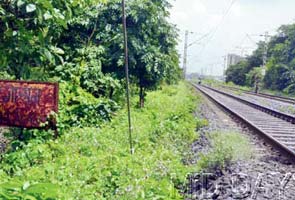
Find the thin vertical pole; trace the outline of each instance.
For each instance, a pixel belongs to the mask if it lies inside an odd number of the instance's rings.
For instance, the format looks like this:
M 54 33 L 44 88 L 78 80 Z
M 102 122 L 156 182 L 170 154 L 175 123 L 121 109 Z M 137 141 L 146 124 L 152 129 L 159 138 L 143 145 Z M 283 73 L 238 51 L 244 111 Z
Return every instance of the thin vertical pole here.
M 184 48 L 183 63 L 183 75 L 184 79 L 186 79 L 187 65 L 187 57 L 188 43 L 188 39 L 189 31 L 185 31 L 185 41 Z
M 126 85 L 126 97 L 127 101 L 128 117 L 128 125 L 129 139 L 130 149 L 130 153 L 133 154 L 133 150 L 132 133 L 131 117 L 130 104 L 130 100 L 129 81 L 129 71 L 128 52 L 128 43 L 127 30 L 126 19 L 125 0 L 122 0 L 122 15 L 123 15 L 122 19 L 123 25 L 124 43 L 124 49 L 125 63 L 125 67 Z
M 224 63 L 223 76 L 226 77 L 227 63 L 227 56 L 222 57 L 224 58 Z

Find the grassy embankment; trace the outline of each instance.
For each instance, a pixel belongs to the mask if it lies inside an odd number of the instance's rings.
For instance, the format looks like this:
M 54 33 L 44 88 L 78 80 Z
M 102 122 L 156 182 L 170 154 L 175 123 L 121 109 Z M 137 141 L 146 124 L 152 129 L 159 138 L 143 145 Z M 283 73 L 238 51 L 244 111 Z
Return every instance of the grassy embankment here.
M 207 123 L 203 120 L 197 119 L 192 114 L 200 102 L 200 98 L 186 84 L 182 83 L 176 86 L 163 86 L 162 90 L 148 93 L 145 109 L 139 109 L 134 106 L 132 110 L 133 128 L 133 135 L 135 147 L 134 155 L 129 155 L 129 149 L 127 129 L 126 110 L 119 111 L 112 121 L 104 124 L 101 128 L 72 128 L 64 133 L 61 137 L 54 141 L 49 141 L 45 143 L 31 143 L 23 149 L 17 151 L 4 156 L 0 168 L 1 183 L 0 188 L 0 199 L 88 199 L 182 199 L 181 193 L 176 188 L 185 184 L 187 174 L 191 172 L 197 172 L 213 166 L 222 166 L 232 160 L 234 155 L 242 151 L 235 143 L 241 140 L 240 136 L 216 133 L 212 140 L 214 148 L 207 155 L 203 155 L 199 163 L 195 166 L 187 166 L 182 161 L 189 153 L 192 142 L 197 139 L 198 135 L 195 130 Z M 135 97 L 132 104 L 137 105 Z
M 64 133 L 59 139 L 41 144 L 31 144 L 20 150 L 6 155 L 1 164 L 0 171 L 1 182 L 0 191 L 0 198 L 23 198 L 27 196 L 43 199 L 49 198 L 56 199 L 153 199 L 180 199 L 181 195 L 175 187 L 184 183 L 187 173 L 193 171 L 193 167 L 184 165 L 182 161 L 183 157 L 189 150 L 190 145 L 197 137 L 195 130 L 197 126 L 201 126 L 192 114 L 197 105 L 198 98 L 184 83 L 177 86 L 164 86 L 162 90 L 148 93 L 145 109 L 139 109 L 134 106 L 132 110 L 133 128 L 133 135 L 135 147 L 135 154 L 130 156 L 128 146 L 126 110 L 120 110 L 111 122 L 106 123 L 100 128 L 72 128 Z M 137 99 L 133 98 L 133 106 Z

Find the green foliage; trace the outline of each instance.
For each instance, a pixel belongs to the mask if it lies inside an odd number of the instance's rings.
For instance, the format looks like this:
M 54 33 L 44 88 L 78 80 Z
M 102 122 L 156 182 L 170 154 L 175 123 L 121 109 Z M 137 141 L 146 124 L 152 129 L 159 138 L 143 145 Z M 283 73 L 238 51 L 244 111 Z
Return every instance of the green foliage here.
M 295 53 L 294 54 L 295 46 L 294 44 L 295 40 L 294 36 L 295 30 L 295 24 L 285 25 L 280 28 L 277 35 L 272 38 L 269 44 L 269 61 L 267 65 L 268 69 L 266 74 L 265 81 L 264 81 L 267 88 L 275 90 L 282 90 L 287 89 L 284 91 L 289 91 L 288 87 L 295 83 L 295 67 L 294 69 L 295 59 L 294 61 Z
M 264 45 L 266 45 L 262 42 L 261 41 L 258 45 L 258 46 L 257 50 L 254 51 L 252 55 L 246 58 L 246 60 L 242 61 L 235 65 L 231 65 L 226 71 L 226 82 L 232 82 L 238 85 L 245 86 L 249 86 L 251 85 L 247 85 L 247 80 L 246 74 L 248 74 L 253 68 L 258 67 L 262 65 L 262 57 L 264 49 Z
M 255 67 L 257 68 L 253 68 L 247 75 L 246 73 L 246 81 L 247 85 L 252 86 L 253 86 L 258 83 L 261 83 L 263 79 L 262 70 L 262 68 L 260 67 Z
M 292 83 L 292 84 L 285 88 L 284 91 L 285 93 L 295 95 L 295 83 Z
M 194 171 L 192 167 L 183 165 L 183 156 L 189 149 L 191 144 L 197 137 L 195 132 L 196 124 L 203 125 L 195 120 L 192 114 L 195 109 L 197 98 L 192 90 L 186 85 L 182 83 L 177 86 L 163 86 L 162 90 L 147 93 L 147 106 L 143 109 L 133 108 L 132 116 L 135 151 L 134 155 L 129 154 L 127 135 L 127 125 L 126 110 L 121 110 L 111 122 L 104 123 L 100 128 L 80 128 L 74 127 L 66 130 L 58 140 L 42 143 L 32 140 L 21 149 L 4 155 L 0 166 L 0 174 L 3 193 L 11 195 L 15 198 L 19 196 L 28 194 L 27 190 L 32 191 L 29 186 L 26 190 L 20 188 L 30 185 L 34 186 L 34 191 L 29 194 L 37 199 L 39 194 L 47 195 L 43 189 L 36 188 L 35 184 L 41 184 L 40 188 L 59 187 L 59 192 L 53 189 L 50 193 L 50 199 L 183 199 L 175 187 L 184 184 L 187 173 Z M 17 193 L 8 193 L 3 186 L 16 185 Z M 137 99 L 132 99 L 133 106 Z M 53 185 L 46 185 L 49 181 Z
M 177 35 L 175 27 L 168 22 L 170 4 L 166 1 L 151 0 L 128 0 L 127 12 L 130 58 L 130 71 L 133 91 L 141 91 L 141 99 L 147 94 L 148 102 L 145 109 L 136 110 L 133 114 L 136 155 L 129 156 L 126 134 L 126 109 L 117 112 L 124 93 L 123 43 L 121 7 L 120 0 L 111 0 L 107 2 L 100 0 L 14 0 L 0 2 L 0 78 L 48 81 L 60 82 L 59 107 L 57 122 L 60 138 L 53 140 L 54 131 L 34 130 L 16 130 L 11 133 L 12 141 L 11 146 L 1 160 L 0 175 L 1 179 L 0 196 L 9 199 L 142 199 L 155 198 L 182 199 L 175 186 L 184 182 L 185 174 L 191 169 L 182 163 L 182 157 L 186 149 L 195 138 L 195 122 L 192 114 L 196 100 L 184 84 L 177 86 L 163 86 L 162 91 L 147 93 L 147 90 L 158 88 L 165 82 L 169 84 L 177 83 L 181 74 L 178 64 L 177 43 Z
M 236 160 L 243 159 L 250 159 L 253 153 L 251 150 L 249 140 L 240 134 L 232 132 L 217 132 L 210 134 L 210 138 L 212 149 L 207 154 L 203 154 L 198 162 L 198 168 L 203 171 L 208 170 L 212 170 L 223 169 L 227 166 L 232 162 Z
M 233 82 L 235 84 L 240 85 L 244 85 L 246 80 L 246 76 L 244 70 L 247 64 L 247 62 L 246 61 L 242 61 L 236 65 L 231 65 L 226 71 L 226 82 Z
M 178 63 L 178 55 L 176 50 L 177 40 L 177 35 L 175 27 L 168 22 L 167 18 L 169 15 L 168 8 L 170 8 L 168 1 L 148 0 L 130 0 L 127 5 L 127 24 L 128 28 L 130 72 L 132 82 L 138 85 L 140 89 L 139 94 L 140 100 L 143 106 L 145 91 L 157 88 L 163 81 L 170 83 L 174 83 L 180 79 L 180 71 Z M 120 1 L 116 0 L 110 0 L 105 8 L 104 7 L 97 17 L 102 21 L 107 23 L 98 23 L 97 28 L 102 31 L 98 38 L 105 49 L 106 54 L 110 55 L 102 65 L 104 72 L 113 73 L 120 79 L 124 77 L 123 58 L 123 49 L 122 40 L 123 40 L 121 24 L 121 12 Z
M 279 28 L 277 34 L 271 38 L 270 42 L 266 44 L 268 49 L 267 54 L 267 69 L 266 74 L 263 80 L 266 89 L 284 91 L 290 94 L 294 93 L 295 75 L 295 24 L 288 25 L 284 25 Z M 260 43 L 257 50 L 249 57 L 245 60 L 247 64 L 240 63 L 236 65 L 230 67 L 227 71 L 227 82 L 231 81 L 238 85 L 249 86 L 251 85 L 251 81 L 246 81 L 246 76 L 254 67 L 261 66 L 262 62 L 261 62 L 264 43 Z
M 32 185 L 28 182 L 22 183 L 18 182 L 14 182 L 12 183 L 4 183 L 0 185 L 0 198 L 3 199 L 20 199 L 41 200 L 49 200 L 58 199 L 58 190 L 59 192 L 58 186 L 50 183 L 40 183 L 32 184 Z
M 87 92 L 81 88 L 68 83 L 61 83 L 60 86 L 60 102 L 58 128 L 68 128 L 73 126 L 84 127 L 99 127 L 103 122 L 110 121 L 114 112 L 119 108 L 116 102 L 112 101 L 111 99 L 103 98 L 96 98 L 91 94 Z
M 8 73 L 18 79 L 47 80 L 57 76 L 59 80 L 71 81 L 75 85 L 79 85 L 96 97 L 106 97 L 118 101 L 122 93 L 122 80 L 124 76 L 123 41 L 121 7 L 121 1 L 115 0 L 109 0 L 106 4 L 102 4 L 103 0 L 98 1 L 94 0 L 59 0 L 55 1 L 49 0 L 40 0 L 36 1 L 26 0 L 0 2 L 0 70 Z M 176 50 L 177 40 L 176 28 L 168 22 L 170 4 L 166 1 L 151 0 L 130 0 L 127 5 L 127 17 L 130 57 L 130 71 L 132 82 L 140 87 L 140 97 L 143 102 L 145 90 L 155 89 L 164 81 L 170 84 L 176 83 L 180 78 L 181 73 L 178 63 L 178 55 Z
M 208 126 L 209 125 L 209 121 L 206 119 L 196 119 L 197 125 L 197 131 L 204 127 Z
M 99 5 L 98 1 L 90 0 L 86 1 L 80 0 L 73 1 L 69 0 L 57 0 L 53 1 L 49 0 L 39 0 L 35 1 L 29 0 L 16 0 L 14 1 L 1 1 L 0 6 L 0 67 L 18 79 L 28 79 L 33 68 L 38 68 L 47 69 L 59 63 L 63 63 L 65 51 L 60 47 L 60 40 L 63 33 L 67 31 L 71 22 L 76 16 L 76 14 L 80 13 L 86 10 L 86 8 Z

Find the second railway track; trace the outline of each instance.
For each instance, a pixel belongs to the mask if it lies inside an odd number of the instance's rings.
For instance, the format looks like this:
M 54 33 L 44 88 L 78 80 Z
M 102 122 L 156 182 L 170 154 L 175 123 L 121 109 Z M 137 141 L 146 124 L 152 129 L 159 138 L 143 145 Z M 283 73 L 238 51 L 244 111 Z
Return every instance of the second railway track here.
M 247 94 L 255 96 L 257 96 L 270 99 L 282 102 L 287 103 L 294 105 L 295 103 L 295 99 L 290 97 L 286 97 L 273 95 L 264 93 L 256 93 L 246 90 L 234 87 L 226 86 L 220 86 L 226 89 L 229 89 L 235 91 L 240 91 Z
M 235 116 L 254 129 L 264 137 L 270 142 L 277 147 L 287 153 L 292 157 L 292 160 L 295 160 L 295 125 L 283 119 L 280 119 L 279 116 L 273 116 L 265 112 L 247 104 L 216 90 L 211 88 L 198 85 L 193 85 L 195 87 L 212 100 L 218 104 L 222 107 L 227 111 Z

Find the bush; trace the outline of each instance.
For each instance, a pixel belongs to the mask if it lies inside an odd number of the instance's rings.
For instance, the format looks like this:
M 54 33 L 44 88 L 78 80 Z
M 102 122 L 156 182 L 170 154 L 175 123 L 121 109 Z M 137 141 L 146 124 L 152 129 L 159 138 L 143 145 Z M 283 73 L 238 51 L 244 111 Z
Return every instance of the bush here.
M 59 119 L 58 128 L 67 128 L 75 126 L 80 127 L 99 127 L 102 122 L 110 121 L 114 113 L 119 107 L 116 102 L 109 99 L 103 98 L 96 98 L 91 94 L 87 92 L 78 86 L 78 87 L 71 84 L 65 83 L 60 83 L 60 104 Z
M 251 157 L 252 153 L 250 149 L 250 144 L 247 138 L 238 133 L 230 132 L 216 132 L 211 134 L 209 137 L 213 148 L 207 154 L 203 154 L 200 159 L 198 163 L 198 168 L 203 171 L 208 170 L 210 171 L 221 170 L 228 166 L 231 162 L 236 160 L 243 159 L 248 159 Z
M 132 99 L 133 141 L 135 149 L 135 155 L 129 154 L 126 109 L 119 111 L 112 121 L 101 124 L 100 128 L 91 127 L 87 128 L 72 127 L 64 130 L 63 135 L 57 140 L 39 144 L 37 142 L 31 141 L 21 149 L 5 155 L 1 163 L 0 172 L 1 179 L 0 184 L 7 184 L 22 183 L 15 188 L 27 182 L 32 185 L 50 183 L 59 187 L 58 195 L 54 191 L 51 199 L 183 199 L 177 188 L 184 183 L 189 172 L 195 171 L 193 167 L 184 165 L 182 161 L 183 157 L 190 148 L 191 143 L 198 137 L 195 131 L 197 123 L 192 114 L 196 106 L 197 98 L 187 85 L 182 83 L 177 86 L 164 86 L 162 91 L 148 92 L 146 108 L 136 109 L 137 98 Z M 36 194 L 41 191 L 36 190 Z

